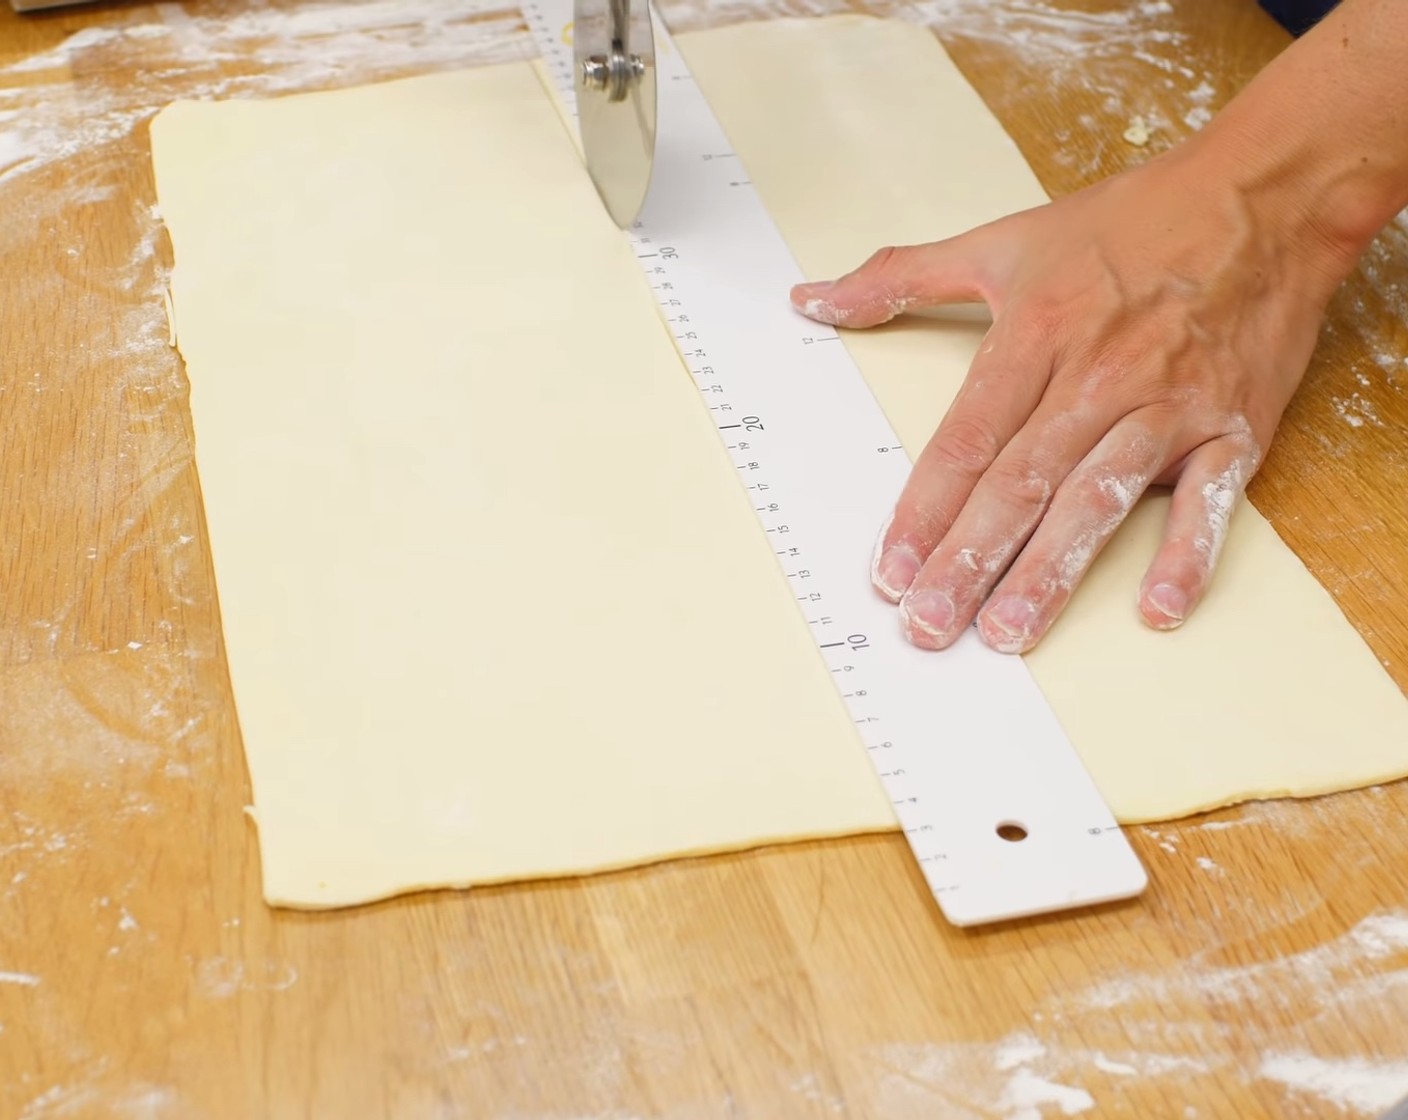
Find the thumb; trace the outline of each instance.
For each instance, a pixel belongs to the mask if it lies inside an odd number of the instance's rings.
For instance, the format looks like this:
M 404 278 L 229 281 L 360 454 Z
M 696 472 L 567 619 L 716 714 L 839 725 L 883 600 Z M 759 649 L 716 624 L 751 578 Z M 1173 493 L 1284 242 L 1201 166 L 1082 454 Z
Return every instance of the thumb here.
M 916 246 L 882 248 L 858 268 L 837 280 L 802 284 L 792 288 L 791 299 L 794 308 L 813 320 L 843 327 L 864 328 L 886 323 L 906 311 L 949 303 L 978 301 L 984 298 L 977 274 L 974 232 L 945 240 Z

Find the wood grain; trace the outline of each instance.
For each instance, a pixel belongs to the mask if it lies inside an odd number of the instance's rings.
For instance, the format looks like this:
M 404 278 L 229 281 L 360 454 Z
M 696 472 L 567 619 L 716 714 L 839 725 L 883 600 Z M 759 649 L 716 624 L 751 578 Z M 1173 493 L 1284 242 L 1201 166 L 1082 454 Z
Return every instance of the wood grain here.
M 1405 786 L 1237 809 L 1130 833 L 1154 880 L 1138 904 L 966 934 L 942 922 L 896 836 L 804 844 L 560 883 L 428 894 L 338 914 L 275 913 L 261 905 L 246 783 L 193 464 L 184 372 L 166 342 L 161 290 L 170 252 L 152 208 L 145 120 L 174 96 L 261 95 L 530 54 L 511 11 L 454 18 L 427 37 L 386 19 L 387 5 L 302 5 L 304 33 L 269 7 L 230 3 L 96 6 L 26 17 L 0 11 L 0 810 L 0 1117 L 575 1117 L 997 1117 L 1071 1114 L 1212 1117 L 1372 1115 L 1372 1084 L 1408 1083 Z M 1173 5 L 948 1 L 921 8 L 876 2 L 862 9 L 902 18 L 929 18 L 1053 193 L 1072 191 L 1184 135 L 1282 47 L 1286 38 L 1247 0 L 1181 0 Z M 1408 688 L 1408 396 L 1408 236 L 1396 226 L 1336 299 L 1322 343 L 1252 497 Z M 818 8 L 759 3 L 713 10 L 665 6 L 675 29 Z M 1136 112 L 1156 124 L 1149 150 L 1118 139 Z M 1331 1064 L 1317 1092 L 1312 1058 Z

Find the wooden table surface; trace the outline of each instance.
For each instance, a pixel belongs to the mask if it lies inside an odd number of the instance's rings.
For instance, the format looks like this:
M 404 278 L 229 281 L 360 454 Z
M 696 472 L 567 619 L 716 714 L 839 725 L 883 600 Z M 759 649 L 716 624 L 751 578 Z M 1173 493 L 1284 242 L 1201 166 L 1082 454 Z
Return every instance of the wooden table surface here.
M 260 96 L 529 56 L 533 50 L 515 13 L 433 0 L 355 3 L 104 5 L 0 20 L 0 1118 L 468 1117 L 507 1120 L 746 1117 L 1319 1117 L 1375 1114 L 1408 1089 L 1408 795 L 1404 784 L 1303 802 L 1250 806 L 1129 832 L 1153 879 L 1137 903 L 972 933 L 944 924 L 897 836 L 803 844 L 568 882 L 421 895 L 342 913 L 275 913 L 261 904 L 255 835 L 241 813 L 249 794 L 226 673 L 195 472 L 184 373 L 168 342 L 161 298 L 171 254 L 154 208 L 145 121 L 176 96 Z M 865 10 L 932 23 L 1054 193 L 1066 193 L 1187 135 L 1287 41 L 1250 0 L 933 0 Z M 1403 687 L 1408 681 L 1408 234 L 1400 224 L 1381 239 L 1337 300 L 1314 363 L 1252 497 L 1330 590 Z M 665 4 L 674 29 L 824 8 L 762 2 L 703 8 Z M 1119 138 L 1135 113 L 1155 126 L 1146 150 Z

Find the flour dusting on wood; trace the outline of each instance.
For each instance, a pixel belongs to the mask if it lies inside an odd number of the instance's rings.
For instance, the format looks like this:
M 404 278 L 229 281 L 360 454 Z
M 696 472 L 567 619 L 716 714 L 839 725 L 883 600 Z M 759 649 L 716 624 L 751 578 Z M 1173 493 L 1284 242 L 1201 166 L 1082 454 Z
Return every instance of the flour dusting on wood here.
M 1313 1102 L 1327 1104 L 1341 1113 L 1382 1113 L 1408 1097 L 1408 1057 L 1395 1061 L 1372 1061 L 1360 1058 L 1327 1058 L 1304 1052 L 1268 1055 L 1259 1067 L 1261 1077 L 1290 1089 Z

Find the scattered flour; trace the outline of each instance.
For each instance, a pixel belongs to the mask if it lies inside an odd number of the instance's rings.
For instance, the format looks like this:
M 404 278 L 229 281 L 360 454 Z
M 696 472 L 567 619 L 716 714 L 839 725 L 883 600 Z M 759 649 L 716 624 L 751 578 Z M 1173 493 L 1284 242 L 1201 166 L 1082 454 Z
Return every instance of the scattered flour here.
M 116 1120 L 178 1120 L 191 1114 L 183 1106 L 175 1091 L 143 1082 L 132 1082 L 111 1073 L 104 1061 L 77 1080 L 52 1086 L 29 1100 L 18 1114 L 17 1120 L 75 1120 L 86 1117 L 110 1117 Z
M 946 43 L 971 42 L 1011 55 L 1032 72 L 1057 76 L 1063 84 L 1077 85 L 1100 98 L 1104 119 L 1079 122 L 1095 139 L 1096 154 L 1082 174 L 1098 175 L 1110 141 L 1126 129 L 1132 111 L 1125 98 L 1157 81 L 1170 95 L 1186 97 L 1187 107 L 1179 117 L 1200 108 L 1209 112 L 1217 96 L 1212 73 L 1189 67 L 1190 44 L 1186 33 L 1177 30 L 1174 4 L 1157 1 L 1100 5 L 1100 10 L 1080 10 L 1044 0 L 878 0 L 866 7 L 876 14 L 929 25 Z M 844 0 L 661 0 L 662 17 L 676 33 L 737 20 L 804 15 L 821 15 L 852 10 Z M 1015 108 L 1031 96 L 1029 83 L 1013 80 L 1004 87 L 985 91 L 999 115 Z M 1142 114 L 1151 128 L 1169 129 L 1171 124 L 1150 111 Z M 1058 155 L 1057 161 L 1070 166 L 1075 157 Z
M 1135 1066 L 1126 1063 L 1113 1061 L 1108 1058 L 1102 1053 L 1097 1052 L 1092 1057 L 1092 1065 L 1100 1071 L 1117 1076 L 1137 1076 L 1139 1072 Z
M 1190 101 L 1199 106 L 1206 106 L 1216 98 L 1216 90 L 1205 78 L 1200 84 L 1189 92 L 1188 96 Z
M 993 1062 L 994 1068 L 1000 1071 L 1008 1071 L 1020 1067 L 1045 1056 L 1047 1048 L 1030 1035 L 1018 1035 L 1003 1042 L 994 1053 Z
M 1287 1054 L 1269 1054 L 1262 1061 L 1259 1071 L 1260 1077 L 1315 1097 L 1341 1111 L 1379 1114 L 1408 1097 L 1408 1060 L 1372 1062 L 1361 1058 L 1326 1059 L 1300 1052 Z
M 72 60 L 87 50 L 121 38 L 121 33 L 111 29 L 94 27 L 83 29 L 69 36 L 62 44 L 48 51 L 29 55 L 4 67 L 5 74 L 28 74 L 62 70 L 72 64 Z
M 844 1115 L 847 1109 L 844 1097 L 828 1090 L 824 1081 L 814 1073 L 807 1073 L 791 1082 L 788 1090 L 795 1095 L 820 1106 L 835 1114 Z
M 1149 837 L 1157 843 L 1161 850 L 1171 854 L 1177 854 L 1179 850 L 1177 845 L 1180 838 L 1176 832 L 1170 832 L 1166 833 L 1153 827 L 1143 826 L 1140 831 Z
M 146 159 L 144 144 L 128 142 L 163 103 L 180 98 L 258 97 L 379 80 L 419 72 L 531 57 L 535 50 L 518 14 L 503 6 L 440 3 L 435 0 L 376 0 L 368 3 L 351 2 L 311 4 L 287 10 L 262 8 L 230 15 L 191 16 L 178 4 L 156 4 L 162 23 L 134 22 L 137 17 L 113 14 L 114 26 L 82 29 L 55 48 L 0 67 L 0 189 L 63 164 L 79 153 L 100 163 L 68 181 L 58 178 L 46 184 L 47 202 L 15 195 L 3 201 L 54 214 L 73 202 L 71 192 L 90 189 L 93 178 L 118 162 Z M 68 81 L 68 73 L 82 60 L 86 78 L 80 86 Z M 32 236 L 32 224 L 7 224 L 6 234 Z M 93 62 L 110 58 L 113 77 Z M 221 63 L 232 64 L 227 75 L 216 70 Z M 253 73 L 247 61 L 259 58 Z
M 1332 395 L 1330 399 L 1336 415 L 1352 428 L 1359 428 L 1368 423 L 1381 428 L 1383 423 L 1371 401 L 1360 393 L 1354 392 L 1347 398 Z
M 1099 1102 L 1097 1091 L 1084 1085 L 1093 1073 L 1115 1078 L 1178 1078 L 1208 1074 L 1210 1066 L 1198 1059 L 1152 1051 L 1127 1051 L 1114 1056 L 1104 1051 L 1044 1042 L 1029 1032 L 1019 1032 L 990 1045 L 968 1043 L 882 1046 L 866 1053 L 872 1065 L 883 1071 L 875 1103 L 877 1114 L 896 1120 L 937 1116 L 1033 1120 L 1056 1115 L 1073 1116 L 1095 1108 Z M 1064 1011 L 1051 1017 L 1062 1019 Z
M 1131 973 L 1050 997 L 1032 1010 L 1031 1019 L 1043 1032 L 1023 1031 L 991 1043 L 889 1045 L 868 1050 L 863 1055 L 880 1074 L 876 1113 L 898 1119 L 936 1115 L 1024 1120 L 1119 1108 L 1120 1098 L 1101 1100 L 1102 1088 L 1128 1079 L 1172 1081 L 1213 1076 L 1233 1084 L 1277 1083 L 1294 1096 L 1308 1095 L 1341 1114 L 1375 1115 L 1408 1093 L 1408 1059 L 1319 1058 L 1309 1052 L 1305 1028 L 1316 1021 L 1281 1014 L 1249 1036 L 1244 1023 L 1253 1010 L 1301 1008 L 1307 991 L 1319 992 L 1338 1023 L 1359 1009 L 1388 1017 L 1408 1005 L 1408 911 L 1386 910 L 1369 916 L 1338 938 L 1310 950 L 1240 966 L 1206 964 L 1195 958 L 1179 969 Z M 1121 1038 L 1125 1046 L 1103 1048 L 1064 1045 L 1073 1028 L 1084 1038 Z M 1260 1053 L 1249 1064 L 1233 1043 L 1253 1043 Z M 1207 953 L 1220 960 L 1223 947 L 1213 944 Z
M 1212 112 L 1204 106 L 1196 106 L 1183 115 L 1183 120 L 1190 130 L 1197 131 L 1206 126 L 1212 119 Z
M 1408 383 L 1408 335 L 1403 326 L 1408 323 L 1408 280 L 1404 269 L 1408 266 L 1408 209 L 1386 226 L 1361 258 L 1358 276 L 1350 278 L 1339 297 L 1347 306 L 1349 320 L 1369 353 L 1371 368 L 1353 370 L 1364 393 L 1353 393 L 1349 398 L 1334 398 L 1335 412 L 1352 428 L 1362 428 L 1366 423 L 1382 426 L 1371 398 L 1387 391 L 1402 394 Z
M 1093 1108 L 1096 1102 L 1088 1091 L 1051 1082 L 1026 1070 L 1020 1070 L 1008 1083 L 998 1106 L 1009 1120 L 1042 1120 L 1043 1106 L 1052 1105 L 1057 1107 L 1062 1115 L 1073 1116 Z
M 1408 914 L 1389 912 L 1374 915 L 1364 920 L 1351 931 L 1350 938 L 1366 959 L 1381 959 L 1408 950 Z
M 1140 1006 L 1171 1006 L 1181 1003 L 1256 1003 L 1290 1008 L 1309 986 L 1323 991 L 1325 1003 L 1351 1007 L 1384 998 L 1391 989 L 1408 988 L 1408 958 L 1402 968 L 1361 978 L 1363 964 L 1408 954 L 1408 913 L 1388 911 L 1369 916 L 1340 937 L 1315 948 L 1246 965 L 1197 967 L 1198 962 L 1183 970 L 1142 973 L 1120 978 L 1089 988 L 1078 997 L 1084 1009 L 1110 1011 Z
M 214 957 L 201 962 L 196 969 L 195 987 L 198 994 L 207 999 L 227 999 L 243 991 L 280 992 L 291 988 L 299 978 L 298 970 L 290 964 L 271 960 L 249 965 L 242 961 L 223 957 Z
M 877 1085 L 876 1114 L 897 1118 L 941 1115 L 1001 1118 L 1005 1120 L 1041 1120 L 1047 1107 L 1054 1107 L 1061 1115 L 1073 1116 L 1095 1107 L 1095 1099 L 1086 1089 L 1053 1080 L 1047 1047 L 1029 1034 L 1017 1034 L 992 1046 L 965 1043 L 949 1045 L 894 1045 L 878 1048 L 869 1055 L 875 1065 L 886 1072 Z

